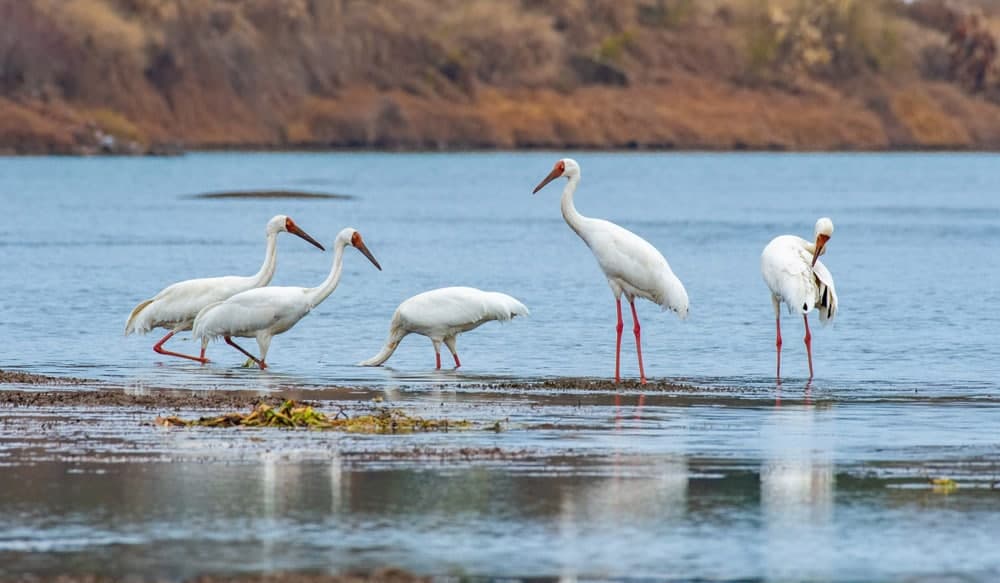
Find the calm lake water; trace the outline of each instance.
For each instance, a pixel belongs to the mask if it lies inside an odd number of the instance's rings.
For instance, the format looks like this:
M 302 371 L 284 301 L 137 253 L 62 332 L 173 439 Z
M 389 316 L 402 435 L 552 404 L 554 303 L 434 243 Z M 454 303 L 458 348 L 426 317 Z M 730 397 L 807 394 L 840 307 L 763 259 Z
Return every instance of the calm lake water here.
M 272 344 L 273 374 L 312 383 L 388 382 L 433 368 L 430 341 L 408 337 L 385 370 L 352 366 L 380 349 L 394 308 L 406 297 L 442 285 L 466 285 L 507 292 L 531 308 L 531 319 L 486 327 L 459 339 L 465 374 L 517 377 L 610 375 L 613 371 L 615 310 L 610 291 L 589 251 L 564 223 L 559 212 L 560 181 L 532 197 L 530 191 L 559 157 L 557 153 L 436 155 L 373 154 L 198 154 L 178 158 L 102 159 L 0 158 L 0 192 L 8 219 L 0 228 L 4 277 L 0 283 L 4 366 L 32 371 L 177 385 L 267 382 L 256 372 L 233 371 L 241 356 L 223 344 L 210 348 L 215 364 L 206 368 L 157 357 L 150 349 L 156 338 L 121 337 L 130 308 L 172 282 L 194 277 L 255 273 L 264 255 L 263 225 L 273 214 L 286 213 L 326 244 L 345 225 L 359 229 L 385 269 L 378 273 L 356 252 L 348 256 L 341 286 L 320 308 Z M 759 252 L 772 237 L 786 232 L 810 237 L 817 216 L 832 216 L 837 229 L 824 260 L 836 278 L 842 309 L 834 326 L 816 331 L 814 343 L 818 386 L 846 387 L 861 383 L 991 388 L 1000 371 L 1000 347 L 991 334 L 1000 322 L 1000 262 L 1000 158 L 994 155 L 938 154 L 818 155 L 613 154 L 579 153 L 584 177 L 575 201 L 582 214 L 613 220 L 642 235 L 662 251 L 687 288 L 691 299 L 690 319 L 683 322 L 649 304 L 639 306 L 650 376 L 734 383 L 770 381 L 773 367 L 773 311 L 759 272 Z M 293 237 L 282 236 L 275 285 L 316 285 L 326 276 L 332 258 Z M 189 196 L 207 191 L 282 188 L 351 194 L 353 201 L 197 200 Z M 786 376 L 806 372 L 801 322 L 786 316 Z M 623 363 L 628 374 L 637 372 L 631 338 L 625 338 Z M 175 345 L 192 352 L 193 342 Z
M 525 393 L 471 389 L 473 382 L 613 374 L 615 307 L 608 287 L 590 252 L 562 221 L 558 202 L 562 181 L 530 195 L 561 153 L 462 154 L 212 154 L 136 159 L 0 158 L 0 196 L 8 219 L 0 227 L 0 368 L 107 380 L 142 391 L 155 387 L 227 389 L 361 385 L 368 389 L 328 396 L 336 402 L 382 397 L 393 404 L 457 418 L 512 420 L 508 432 L 410 436 L 337 436 L 280 432 L 160 431 L 146 425 L 152 414 L 76 411 L 80 425 L 52 427 L 67 411 L 0 412 L 0 513 L 14 518 L 0 536 L 0 572 L 152 572 L 179 579 L 205 570 L 339 570 L 392 564 L 430 574 L 651 577 L 776 580 L 999 580 L 1000 382 L 1000 313 L 1000 157 L 990 154 L 574 154 L 584 173 L 575 203 L 582 214 L 616 221 L 661 249 L 692 298 L 687 322 L 640 302 L 647 374 L 705 387 L 695 395 L 611 395 Z M 271 345 L 268 371 L 238 369 L 242 356 L 221 343 L 210 347 L 208 367 L 158 356 L 150 350 L 158 336 L 121 336 L 131 307 L 173 282 L 194 277 L 255 273 L 264 255 L 264 223 L 277 212 L 287 214 L 326 245 L 344 225 L 358 228 L 385 270 L 379 273 L 358 253 L 349 252 L 341 285 L 327 301 Z M 773 314 L 758 256 L 771 237 L 788 232 L 809 238 L 817 217 L 830 215 L 837 226 L 824 260 L 836 278 L 842 308 L 833 326 L 812 328 L 817 380 L 806 390 L 801 320 L 785 316 L 784 387 L 774 386 Z M 353 366 L 378 351 L 397 303 L 421 291 L 450 284 L 508 292 L 531 308 L 531 318 L 481 328 L 458 338 L 463 369 L 434 373 L 431 342 L 411 335 L 383 369 Z M 283 234 L 274 284 L 314 286 L 326 276 L 333 256 Z M 291 189 L 354 195 L 353 200 L 200 200 L 192 194 L 243 189 Z M 462 460 L 455 450 L 500 447 L 503 460 Z M 444 448 L 444 459 L 408 460 L 400 454 L 416 447 Z M 624 335 L 623 373 L 637 375 L 631 334 Z M 932 492 L 932 477 L 955 478 L 958 490 Z M 173 348 L 195 353 L 196 343 L 179 341 Z M 390 462 L 368 455 L 385 449 Z

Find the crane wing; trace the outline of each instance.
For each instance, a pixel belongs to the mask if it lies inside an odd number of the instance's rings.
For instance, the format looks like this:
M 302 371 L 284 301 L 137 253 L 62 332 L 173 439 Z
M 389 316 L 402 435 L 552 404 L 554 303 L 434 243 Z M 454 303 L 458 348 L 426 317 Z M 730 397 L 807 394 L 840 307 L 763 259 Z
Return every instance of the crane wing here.
M 609 280 L 620 286 L 626 292 L 648 299 L 664 308 L 676 311 L 681 318 L 686 317 L 688 310 L 688 296 L 683 285 L 673 272 L 663 254 L 646 240 L 628 230 L 607 221 L 595 219 L 585 239 Z
M 811 254 L 807 253 L 803 245 L 804 241 L 796 237 L 787 235 L 776 237 L 766 246 L 761 256 L 761 267 L 762 275 L 771 292 L 788 306 L 790 312 L 806 314 L 815 306 L 816 285 L 811 266 Z
M 249 288 L 252 284 L 249 278 L 227 276 L 223 277 L 194 279 L 175 283 L 162 290 L 152 298 L 138 305 L 130 314 L 126 327 L 126 334 L 133 332 L 146 332 L 158 326 L 173 326 L 190 323 L 203 308 L 210 304 L 222 301 Z
M 398 309 L 402 326 L 409 330 L 443 330 L 463 327 L 491 320 L 508 320 L 515 316 L 527 315 L 528 311 L 524 305 L 510 296 L 496 292 L 485 292 L 478 289 L 466 287 L 448 287 L 421 293 L 403 302 Z
M 838 299 L 835 288 L 833 276 L 825 265 L 818 259 L 813 269 L 817 287 L 817 299 L 815 305 L 819 312 L 820 321 L 825 324 L 832 320 L 835 316 L 838 308 Z
M 268 328 L 281 319 L 286 302 L 283 293 L 274 293 L 282 288 L 257 288 L 236 295 L 225 301 L 214 303 L 204 308 L 198 315 L 194 323 L 193 333 L 196 338 L 216 338 L 222 336 L 239 336 L 246 337 L 255 336 L 257 332 Z

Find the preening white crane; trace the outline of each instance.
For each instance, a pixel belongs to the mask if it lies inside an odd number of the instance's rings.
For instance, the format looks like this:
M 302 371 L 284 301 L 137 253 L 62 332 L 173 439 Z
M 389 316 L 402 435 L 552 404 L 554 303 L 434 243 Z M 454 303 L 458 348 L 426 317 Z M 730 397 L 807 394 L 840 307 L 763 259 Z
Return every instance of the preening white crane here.
M 790 313 L 802 314 L 805 327 L 804 341 L 807 349 L 809 368 L 809 378 L 813 379 L 813 369 L 811 345 L 811 335 L 808 322 L 808 314 L 814 307 L 818 310 L 821 323 L 825 324 L 833 320 L 839 306 L 832 274 L 818 258 L 825 253 L 826 245 L 833 233 L 834 227 L 831 219 L 824 217 L 816 221 L 814 240 L 811 242 L 793 235 L 776 236 L 764 249 L 761 258 L 761 269 L 764 280 L 770 290 L 776 319 L 776 343 L 777 359 L 776 376 L 780 379 L 782 339 L 780 325 L 780 304 L 785 303 Z
M 170 285 L 151 298 L 138 304 L 129 315 L 124 332 L 126 336 L 134 332 L 143 334 L 155 328 L 165 328 L 170 331 L 154 345 L 153 350 L 158 353 L 207 363 L 204 346 L 198 357 L 165 350 L 162 346 L 176 333 L 190 329 L 199 311 L 207 305 L 224 300 L 238 293 L 267 285 L 273 278 L 276 267 L 277 234 L 287 232 L 297 235 L 321 250 L 325 248 L 295 224 L 292 219 L 284 215 L 277 215 L 268 221 L 265 232 L 267 244 L 264 263 L 256 274 L 250 277 L 230 276 L 187 280 Z
M 436 355 L 436 370 L 441 368 L 440 346 L 443 341 L 453 356 L 456 368 L 461 366 L 456 346 L 456 338 L 458 334 L 472 330 L 487 322 L 495 320 L 506 321 L 518 316 L 527 316 L 529 311 L 523 304 L 511 296 L 497 292 L 490 292 L 468 287 L 446 287 L 421 293 L 402 302 L 393 314 L 387 341 L 379 354 L 358 364 L 362 366 L 378 366 L 388 360 L 405 336 L 412 333 L 423 335 L 431 339 Z
M 272 337 L 288 330 L 328 297 L 336 288 L 341 278 L 344 250 L 349 245 L 355 247 L 381 271 L 381 266 L 366 246 L 360 233 L 352 228 L 345 228 L 338 234 L 334 244 L 335 253 L 332 268 L 326 280 L 316 288 L 290 287 L 265 287 L 242 292 L 222 301 L 207 306 L 198 313 L 193 326 L 193 336 L 202 340 L 202 351 L 210 340 L 221 337 L 229 344 L 244 354 L 262 369 L 267 368 L 266 357 Z M 255 357 L 231 340 L 235 337 L 256 338 L 261 357 Z
M 573 197 L 580 180 L 580 168 L 577 162 L 567 157 L 558 161 L 551 172 L 534 188 L 533 195 L 554 179 L 564 177 L 569 180 L 561 196 L 561 208 L 563 216 L 570 228 L 580 236 L 592 251 L 600 267 L 604 272 L 616 300 L 617 306 L 615 383 L 620 381 L 620 351 L 623 326 L 620 300 L 623 293 L 631 306 L 641 382 L 646 384 L 641 349 L 641 331 L 634 302 L 635 297 L 644 298 L 677 313 L 681 319 L 686 318 L 688 311 L 688 296 L 682 283 L 674 274 L 663 255 L 648 242 L 631 232 L 611 222 L 582 216 L 575 208 Z

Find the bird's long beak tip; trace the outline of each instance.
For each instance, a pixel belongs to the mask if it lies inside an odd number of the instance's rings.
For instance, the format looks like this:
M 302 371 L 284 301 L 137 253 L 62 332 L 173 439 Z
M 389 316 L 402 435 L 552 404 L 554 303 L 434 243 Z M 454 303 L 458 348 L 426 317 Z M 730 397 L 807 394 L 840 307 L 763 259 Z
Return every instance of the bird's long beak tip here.
M 299 237 L 313 245 L 322 251 L 326 250 L 324 246 L 309 235 L 304 231 L 296 226 L 294 226 L 289 230 L 294 234 Z

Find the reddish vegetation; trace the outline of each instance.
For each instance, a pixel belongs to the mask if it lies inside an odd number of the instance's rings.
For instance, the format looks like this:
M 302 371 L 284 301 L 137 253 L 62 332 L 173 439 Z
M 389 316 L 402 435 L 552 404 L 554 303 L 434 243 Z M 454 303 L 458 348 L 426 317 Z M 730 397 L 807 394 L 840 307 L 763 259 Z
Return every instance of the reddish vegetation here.
M 996 70 L 995 16 L 988 2 L 971 0 L 579 0 L 35 0 L 0 0 L 0 152 L 135 152 L 173 147 L 243 147 L 506 148 L 529 147 L 782 149 L 1000 148 L 1000 87 Z

